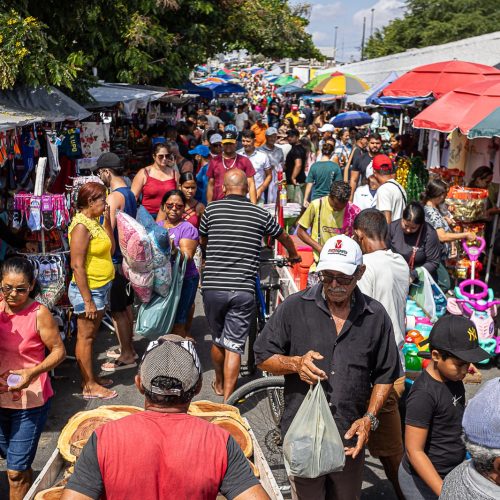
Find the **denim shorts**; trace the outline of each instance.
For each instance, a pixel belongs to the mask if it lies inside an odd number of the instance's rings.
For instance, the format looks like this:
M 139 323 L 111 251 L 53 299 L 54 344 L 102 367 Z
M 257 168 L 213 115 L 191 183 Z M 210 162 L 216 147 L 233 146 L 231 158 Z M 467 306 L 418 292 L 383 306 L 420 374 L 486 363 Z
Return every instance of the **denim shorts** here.
M 7 459 L 7 469 L 15 471 L 25 471 L 29 469 L 35 457 L 39 440 L 47 419 L 48 413 L 50 408 L 51 400 L 49 399 L 45 404 L 39 407 L 28 409 L 17 409 L 0 408 L 0 453 L 2 457 Z
M 199 275 L 191 276 L 193 277 L 184 278 L 182 286 L 181 293 L 174 323 L 177 324 L 186 324 L 189 312 L 195 299 L 199 281 Z
M 109 302 L 109 297 L 112 284 L 112 280 L 108 283 L 101 287 L 90 290 L 92 298 L 98 311 L 105 310 Z M 76 283 L 72 281 L 69 286 L 68 293 L 68 297 L 75 314 L 81 314 L 85 312 L 85 305 L 84 300 Z

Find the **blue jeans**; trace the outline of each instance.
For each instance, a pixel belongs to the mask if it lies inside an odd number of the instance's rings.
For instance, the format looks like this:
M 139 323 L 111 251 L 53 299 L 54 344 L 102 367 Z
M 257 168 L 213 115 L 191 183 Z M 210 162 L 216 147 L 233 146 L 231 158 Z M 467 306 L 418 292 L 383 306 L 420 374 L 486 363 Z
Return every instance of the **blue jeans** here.
M 48 413 L 50 408 L 51 400 L 49 399 L 45 404 L 39 407 L 27 409 L 17 409 L 0 408 L 0 453 L 2 457 L 7 459 L 7 469 L 15 471 L 26 471 L 30 468 L 35 456 L 39 440 L 47 419 Z
M 191 276 L 193 277 L 184 278 L 182 286 L 180 298 L 178 306 L 174 323 L 177 324 L 186 324 L 188 318 L 189 312 L 193 304 L 195 299 L 199 281 L 199 275 Z

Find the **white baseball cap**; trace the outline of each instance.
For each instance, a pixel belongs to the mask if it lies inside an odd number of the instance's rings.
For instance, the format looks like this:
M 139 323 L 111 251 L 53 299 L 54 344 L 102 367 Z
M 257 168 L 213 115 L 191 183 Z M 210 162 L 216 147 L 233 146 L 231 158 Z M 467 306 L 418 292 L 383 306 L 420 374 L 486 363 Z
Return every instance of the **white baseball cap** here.
M 362 252 L 360 246 L 352 239 L 345 235 L 338 235 L 329 239 L 325 244 L 321 252 L 319 262 L 316 269 L 317 272 L 325 270 L 333 271 L 337 271 L 350 276 L 354 274 L 358 266 L 363 264 Z
M 215 144 L 223 142 L 222 141 L 222 136 L 219 134 L 215 134 L 211 136 L 209 141 L 211 145 Z
M 335 127 L 331 124 L 327 124 L 329 123 L 325 124 L 320 128 L 318 129 L 320 133 L 329 132 L 333 132 L 335 131 Z

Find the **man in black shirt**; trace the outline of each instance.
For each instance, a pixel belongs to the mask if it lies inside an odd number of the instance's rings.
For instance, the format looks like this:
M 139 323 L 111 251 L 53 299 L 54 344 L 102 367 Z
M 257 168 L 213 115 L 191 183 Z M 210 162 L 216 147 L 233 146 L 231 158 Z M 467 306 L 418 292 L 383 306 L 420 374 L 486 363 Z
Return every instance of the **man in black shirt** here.
M 305 149 L 299 142 L 300 134 L 296 129 L 292 129 L 287 132 L 288 142 L 292 147 L 286 157 L 285 164 L 285 170 L 287 186 L 287 195 L 288 201 L 298 203 L 302 206 L 303 200 L 303 190 L 306 177 L 305 172 L 307 157 L 307 153 Z
M 366 173 L 367 167 L 371 164 L 374 157 L 380 152 L 382 144 L 381 136 L 377 133 L 373 133 L 368 139 L 368 148 L 366 152 L 358 157 L 355 161 L 352 162 L 352 168 L 350 174 L 351 198 L 351 203 L 354 196 L 354 194 L 359 182 L 363 182 L 366 178 Z
M 358 162 L 361 156 L 363 156 L 366 151 L 368 140 L 366 133 L 362 131 L 357 131 L 355 138 L 355 145 L 351 153 L 348 163 L 348 168 L 344 170 L 344 181 L 349 183 L 350 174 L 354 164 Z
M 399 377 L 400 363 L 397 347 L 393 338 L 391 319 L 381 304 L 360 292 L 356 284 L 365 271 L 360 246 L 346 235 L 337 235 L 327 241 L 323 247 L 317 269 L 321 283 L 288 297 L 277 309 L 256 341 L 254 348 L 256 362 L 261 369 L 285 377 L 285 406 L 281 424 L 282 435 L 285 435 L 311 384 L 321 381 L 335 421 L 346 447 L 346 460 L 344 470 L 313 479 L 290 477 L 296 499 L 325 499 L 325 488 L 332 492 L 332 498 L 359 498 L 361 490 L 364 450 L 370 431 L 378 426 L 377 414 L 386 400 L 395 380 Z

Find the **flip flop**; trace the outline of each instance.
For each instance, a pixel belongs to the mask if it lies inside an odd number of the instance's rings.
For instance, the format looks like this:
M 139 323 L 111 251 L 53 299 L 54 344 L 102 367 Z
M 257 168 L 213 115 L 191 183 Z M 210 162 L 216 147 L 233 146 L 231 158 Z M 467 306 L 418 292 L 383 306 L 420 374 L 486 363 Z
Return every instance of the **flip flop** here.
M 98 399 L 105 400 L 109 400 L 114 398 L 118 396 L 118 395 L 117 391 L 112 391 L 110 395 L 108 396 L 97 395 L 89 394 L 86 395 L 82 393 L 83 399 L 87 400 Z
M 102 365 L 101 366 L 101 370 L 105 372 L 114 372 L 118 371 L 132 368 L 137 367 L 137 363 L 136 362 L 130 363 L 124 363 L 124 362 L 117 359 L 113 359 L 113 360 L 107 362 Z M 108 363 L 114 366 L 113 367 L 113 368 L 106 367 L 103 365 L 108 364 Z
M 111 349 L 106 352 L 106 355 L 108 358 L 115 359 L 119 358 L 121 356 L 121 352 L 119 348 L 114 348 L 116 349 Z M 137 353 L 134 357 L 134 358 L 136 361 L 139 357 Z
M 211 383 L 211 386 L 213 391 L 217 396 L 222 397 L 225 395 L 223 393 L 221 394 L 216 391 L 215 386 L 215 381 L 214 379 Z

